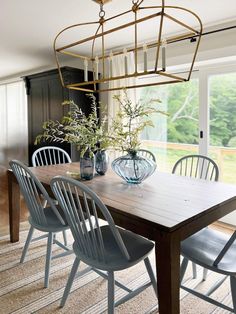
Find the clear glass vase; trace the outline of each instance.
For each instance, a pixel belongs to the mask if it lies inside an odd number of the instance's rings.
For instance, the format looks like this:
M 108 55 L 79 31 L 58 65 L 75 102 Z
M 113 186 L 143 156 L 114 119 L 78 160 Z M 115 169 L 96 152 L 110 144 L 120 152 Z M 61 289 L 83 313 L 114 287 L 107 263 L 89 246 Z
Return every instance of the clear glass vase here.
M 113 170 L 123 179 L 128 183 L 134 184 L 138 184 L 140 183 L 153 174 L 156 168 L 156 163 L 153 161 L 144 157 L 138 155 L 137 152 L 133 152 L 123 156 L 122 156 L 114 160 L 111 165 Z
M 95 158 L 93 152 L 92 152 L 88 150 L 88 151 L 85 152 L 83 157 L 80 157 L 80 173 L 81 179 L 85 180 L 89 180 L 93 179 L 95 172 Z
M 109 159 L 107 152 L 104 150 L 98 150 L 95 155 L 95 168 L 96 172 L 100 175 L 104 175 L 108 169 L 108 165 Z

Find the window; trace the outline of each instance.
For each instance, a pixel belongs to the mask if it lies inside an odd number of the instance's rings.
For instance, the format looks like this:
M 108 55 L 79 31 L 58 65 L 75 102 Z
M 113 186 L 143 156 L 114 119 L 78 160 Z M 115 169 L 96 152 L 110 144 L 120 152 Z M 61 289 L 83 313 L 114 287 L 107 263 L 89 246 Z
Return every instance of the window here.
M 209 154 L 217 163 L 220 169 L 220 180 L 229 183 L 236 183 L 236 174 L 235 170 L 236 166 L 236 73 L 228 73 L 224 74 L 220 74 L 209 76 L 209 93 L 210 115 L 210 141 Z
M 188 154 L 198 153 L 199 115 L 199 95 L 198 79 L 192 79 L 191 81 L 184 83 L 146 87 L 141 89 L 140 98 L 145 101 L 149 101 L 152 99 L 158 99 L 162 102 L 158 105 L 157 105 L 159 109 L 168 113 L 168 116 L 157 114 L 152 116 L 154 127 L 149 127 L 145 129 L 142 135 L 142 141 L 143 147 L 152 151 L 156 156 L 159 170 L 171 172 L 174 164 L 179 158 Z

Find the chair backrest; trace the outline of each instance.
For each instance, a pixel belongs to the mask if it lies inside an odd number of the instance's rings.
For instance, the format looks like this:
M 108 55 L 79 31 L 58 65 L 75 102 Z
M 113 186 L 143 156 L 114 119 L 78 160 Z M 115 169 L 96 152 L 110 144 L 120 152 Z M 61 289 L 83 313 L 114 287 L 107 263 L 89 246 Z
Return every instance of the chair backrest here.
M 33 153 L 32 158 L 32 165 L 35 166 L 43 166 L 55 164 L 66 163 L 70 163 L 71 159 L 68 153 L 62 149 L 58 147 L 50 146 L 46 146 L 38 149 Z
M 156 160 L 155 156 L 151 151 L 143 149 L 139 149 L 138 151 L 138 155 L 144 157 L 153 161 L 154 162 L 156 162 Z
M 188 155 L 179 159 L 174 166 L 172 172 L 173 173 L 184 176 L 192 177 L 202 179 L 214 181 L 218 181 L 219 175 L 219 170 L 217 165 L 213 160 L 208 157 L 201 155 Z
M 86 260 L 103 263 L 109 263 L 106 259 L 106 250 L 102 230 L 98 219 L 101 218 L 107 222 L 111 232 L 111 236 L 113 236 L 117 244 L 117 248 L 126 259 L 130 259 L 128 252 L 118 230 L 115 225 L 112 217 L 107 208 L 97 195 L 90 189 L 82 183 L 73 179 L 60 176 L 54 177 L 51 182 L 51 188 L 63 211 L 72 233 L 77 247 L 81 254 Z
M 32 219 L 35 224 L 42 226 L 47 227 L 48 223 L 44 211 L 43 202 L 46 200 L 51 208 L 62 224 L 66 224 L 65 223 L 49 196 L 47 192 L 41 183 L 37 178 L 30 170 L 29 168 L 19 161 L 15 160 L 9 161 L 9 163 L 12 170 L 19 184 L 21 191 L 23 195 Z

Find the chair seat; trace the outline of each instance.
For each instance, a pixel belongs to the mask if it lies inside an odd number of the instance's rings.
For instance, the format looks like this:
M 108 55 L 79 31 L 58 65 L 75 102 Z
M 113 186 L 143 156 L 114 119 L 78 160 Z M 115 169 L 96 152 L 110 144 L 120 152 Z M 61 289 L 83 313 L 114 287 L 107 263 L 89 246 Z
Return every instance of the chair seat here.
M 77 245 L 73 245 L 74 252 L 81 260 L 95 268 L 108 271 L 108 270 L 112 270 L 112 271 L 125 269 L 134 265 L 148 256 L 154 245 L 151 241 L 131 232 L 117 227 L 119 231 L 125 245 L 130 256 L 130 260 L 129 261 L 122 255 L 112 234 L 110 227 L 107 225 L 101 227 L 101 231 L 103 236 L 105 250 L 105 254 L 107 263 L 94 261 L 93 259 L 88 259 L 79 249 Z
M 33 217 L 29 216 L 29 223 L 35 228 L 41 231 L 49 232 L 58 232 L 69 229 L 67 222 L 64 226 L 61 222 L 57 216 L 54 212 L 51 207 L 47 207 L 42 210 L 44 211 L 47 222 L 47 227 L 45 224 L 45 226 L 37 224 L 32 218 Z M 60 214 L 63 218 L 65 220 L 63 216 L 64 216 L 63 212 L 60 211 L 58 207 Z
M 213 264 L 215 260 L 231 236 L 209 228 L 205 228 L 192 236 L 181 242 L 181 254 L 185 257 L 198 264 L 202 266 L 213 270 L 217 272 L 227 274 L 229 275 L 236 274 L 236 243 L 233 243 L 222 259 L 216 267 Z

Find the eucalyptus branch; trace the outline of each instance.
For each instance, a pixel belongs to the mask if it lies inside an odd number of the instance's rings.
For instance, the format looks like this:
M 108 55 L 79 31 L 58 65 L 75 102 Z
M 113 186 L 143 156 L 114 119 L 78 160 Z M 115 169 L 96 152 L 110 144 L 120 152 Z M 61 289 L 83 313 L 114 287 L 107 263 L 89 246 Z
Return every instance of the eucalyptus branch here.
M 37 136 L 35 140 L 35 145 L 43 141 L 67 142 L 70 143 L 75 144 L 80 151 L 81 157 L 88 150 L 94 151 L 98 149 L 106 149 L 111 145 L 111 141 L 105 128 L 105 117 L 99 125 L 99 118 L 97 115 L 97 105 L 95 96 L 91 94 L 88 95 L 91 101 L 91 112 L 87 117 L 83 112 L 79 106 L 72 101 L 66 101 L 61 105 L 70 105 L 70 111 L 59 121 L 54 121 L 50 120 L 43 123 L 43 132 Z
M 120 109 L 112 122 L 111 131 L 114 140 L 113 147 L 117 149 L 121 149 L 124 151 L 134 151 L 138 150 L 141 144 L 139 137 L 140 134 L 146 126 L 153 126 L 152 120 L 146 120 L 151 114 L 155 113 L 166 114 L 166 113 L 157 109 L 154 104 L 161 102 L 157 99 L 152 99 L 148 104 L 141 99 L 141 100 L 134 104 L 132 102 L 128 97 L 126 90 L 124 90 L 124 95 L 115 95 L 114 100 L 118 102 Z

